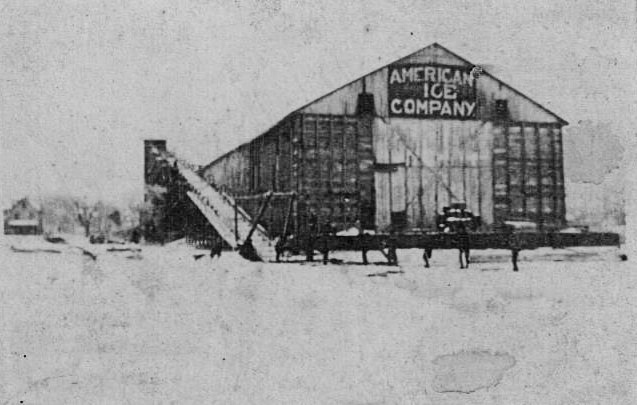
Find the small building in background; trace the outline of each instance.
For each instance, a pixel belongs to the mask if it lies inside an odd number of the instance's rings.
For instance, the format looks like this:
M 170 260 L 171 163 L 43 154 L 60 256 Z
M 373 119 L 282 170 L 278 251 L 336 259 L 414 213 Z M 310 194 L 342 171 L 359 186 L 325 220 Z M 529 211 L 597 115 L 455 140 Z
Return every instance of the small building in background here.
M 41 209 L 32 203 L 27 198 L 23 198 L 15 203 L 11 208 L 4 211 L 4 233 L 7 234 L 30 235 L 37 235 L 42 234 L 42 220 Z

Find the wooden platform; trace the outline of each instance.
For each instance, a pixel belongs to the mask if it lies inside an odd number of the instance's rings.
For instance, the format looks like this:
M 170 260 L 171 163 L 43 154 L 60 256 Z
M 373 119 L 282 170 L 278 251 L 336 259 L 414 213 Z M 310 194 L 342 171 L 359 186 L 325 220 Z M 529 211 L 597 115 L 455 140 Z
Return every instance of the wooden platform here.
M 318 251 L 326 246 L 330 251 L 339 250 L 374 250 L 381 249 L 389 245 L 393 245 L 398 249 L 417 248 L 428 249 L 458 249 L 457 234 L 451 233 L 425 233 L 423 234 L 398 234 L 394 235 L 382 234 L 358 236 L 339 236 L 333 235 L 314 237 L 312 244 Z M 581 246 L 619 246 L 620 240 L 619 235 L 614 233 L 528 233 L 516 233 L 521 249 L 526 250 L 542 247 L 552 247 L 557 248 Z M 510 249 L 509 237 L 505 233 L 486 232 L 469 234 L 470 249 Z M 286 245 L 286 249 L 297 249 L 302 250 L 307 244 L 307 238 L 297 240 L 291 239 Z

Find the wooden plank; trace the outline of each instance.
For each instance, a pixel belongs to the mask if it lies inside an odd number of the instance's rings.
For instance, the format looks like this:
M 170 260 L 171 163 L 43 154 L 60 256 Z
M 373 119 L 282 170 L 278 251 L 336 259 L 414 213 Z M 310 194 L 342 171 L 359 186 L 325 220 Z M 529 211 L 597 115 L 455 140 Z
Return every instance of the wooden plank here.
M 481 136 L 484 129 L 484 122 L 479 129 L 476 129 L 476 137 L 474 142 L 475 148 L 476 157 L 476 161 L 477 189 L 477 209 L 476 213 L 484 222 L 483 205 L 483 175 L 482 177 L 483 169 L 483 163 L 481 158 L 482 154 L 481 152 L 482 150 Z
M 521 139 L 520 141 L 521 155 L 520 159 L 521 163 L 521 179 L 522 201 L 522 205 L 523 215 L 528 218 L 527 211 L 526 190 L 526 166 L 525 137 L 524 128 L 525 130 L 524 124 L 520 124 L 520 135 Z
M 419 142 L 419 152 L 420 158 L 418 161 L 418 188 L 417 193 L 418 197 L 418 228 L 425 228 L 425 211 L 424 192 L 423 172 L 424 168 L 424 159 L 423 146 L 424 144 L 423 137 L 427 136 L 427 134 L 422 132 L 418 138 Z
M 376 217 L 375 222 L 377 230 L 382 231 L 388 229 L 390 222 L 390 190 L 389 173 L 380 172 L 375 174 L 374 180 L 374 184 L 376 192 Z
M 329 160 L 330 160 L 328 168 L 329 190 L 332 193 L 334 188 L 333 186 L 334 168 L 334 164 L 333 164 L 335 156 L 334 151 L 334 142 L 335 144 L 333 124 L 334 119 L 332 117 L 329 121 L 329 132 L 328 136 L 329 140 Z
M 507 125 L 503 125 L 505 145 L 506 155 L 505 160 L 506 158 L 506 197 L 508 201 L 507 208 L 507 215 L 510 216 L 511 214 L 511 203 L 510 205 L 511 197 L 511 189 L 510 166 L 510 147 L 509 126 Z
M 313 163 L 314 170 L 313 174 L 314 180 L 314 192 L 318 192 L 321 188 L 322 184 L 322 175 L 320 154 L 319 133 L 319 120 L 316 116 L 314 123 L 314 142 L 313 146 L 314 150 L 314 165 Z
M 537 192 L 536 196 L 537 200 L 537 218 L 538 230 L 542 231 L 544 226 L 544 215 L 542 207 L 542 202 L 543 198 L 542 193 L 542 185 L 541 162 L 542 158 L 540 137 L 541 137 L 540 131 L 540 127 L 537 123 L 535 126 L 536 143 L 537 169 Z
M 448 121 L 445 121 L 440 123 L 442 129 L 441 131 L 441 135 L 444 142 L 447 146 L 446 163 L 445 161 L 446 169 L 446 190 L 447 200 L 445 205 L 448 206 L 452 203 L 453 199 L 452 192 L 452 186 L 453 182 L 452 175 L 453 149 L 454 151 L 452 140 L 453 142 L 453 137 L 450 130 Z
M 488 122 L 483 127 L 480 133 L 480 141 L 479 145 L 481 158 L 481 166 L 482 210 L 481 214 L 484 223 L 489 225 L 494 224 L 496 220 L 495 213 L 495 184 L 494 161 L 496 157 L 495 150 L 496 141 L 495 138 L 495 124 Z
M 299 155 L 298 159 L 299 165 L 299 174 L 298 191 L 302 196 L 306 191 L 306 181 L 307 183 L 306 174 L 307 170 L 306 151 L 306 140 L 304 128 L 305 126 L 305 115 L 300 113 L 299 120 L 298 132 L 299 142 Z
M 558 200 L 558 192 L 559 194 L 558 185 L 557 156 L 555 134 L 552 125 L 549 132 L 550 133 L 551 145 L 551 153 L 552 157 L 551 162 L 551 166 L 553 181 L 552 203 L 553 209 L 553 217 L 552 217 L 554 224 L 559 223 Z
M 342 118 L 339 121 L 341 131 L 339 132 L 339 136 L 341 140 L 341 159 L 340 178 L 341 176 L 340 188 L 341 192 L 346 192 L 346 185 L 347 179 L 346 172 L 347 146 L 345 136 L 345 124 Z
M 557 144 L 559 148 L 557 155 L 558 163 L 558 172 L 559 190 L 558 188 L 559 196 L 558 195 L 560 207 L 559 216 L 560 225 L 566 225 L 566 217 L 565 194 L 564 174 L 563 153 L 563 134 L 562 129 L 559 125 L 553 130 L 556 131 L 557 140 Z
M 461 130 L 460 137 L 460 146 L 462 155 L 461 164 L 461 174 L 462 194 L 462 200 L 468 203 L 467 182 L 467 145 L 468 139 L 466 126 Z

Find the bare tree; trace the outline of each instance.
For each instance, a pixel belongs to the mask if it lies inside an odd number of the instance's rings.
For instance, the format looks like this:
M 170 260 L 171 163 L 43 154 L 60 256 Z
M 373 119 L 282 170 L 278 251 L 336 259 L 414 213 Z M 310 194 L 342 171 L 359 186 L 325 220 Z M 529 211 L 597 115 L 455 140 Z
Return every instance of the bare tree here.
M 87 204 L 83 203 L 80 203 L 76 201 L 75 204 L 77 212 L 77 218 L 82 227 L 84 228 L 86 237 L 90 237 L 90 228 L 92 219 L 95 217 L 95 210 Z

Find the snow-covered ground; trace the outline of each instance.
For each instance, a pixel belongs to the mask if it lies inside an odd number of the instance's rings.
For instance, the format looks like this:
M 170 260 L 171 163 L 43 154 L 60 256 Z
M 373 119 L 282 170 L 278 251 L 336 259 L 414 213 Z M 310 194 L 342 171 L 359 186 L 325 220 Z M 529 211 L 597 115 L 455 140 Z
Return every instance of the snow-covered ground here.
M 62 253 L 11 251 L 15 238 L 8 237 L 0 248 L 0 404 L 508 404 L 637 404 L 637 318 L 635 309 L 637 277 L 631 262 L 621 262 L 614 248 L 545 249 L 523 253 L 520 273 L 512 273 L 507 251 L 474 252 L 476 262 L 467 270 L 458 269 L 456 252 L 435 252 L 430 270 L 422 266 L 421 251 L 398 251 L 401 266 L 342 264 L 263 264 L 247 262 L 230 252 L 218 260 L 194 259 L 192 254 L 203 253 L 178 244 L 162 247 L 144 246 L 141 253 L 96 251 L 96 262 L 77 249 L 61 248 Z M 360 260 L 359 254 L 341 253 L 334 256 L 347 262 Z M 379 254 L 370 252 L 370 261 L 384 260 Z

